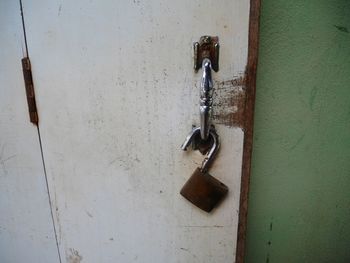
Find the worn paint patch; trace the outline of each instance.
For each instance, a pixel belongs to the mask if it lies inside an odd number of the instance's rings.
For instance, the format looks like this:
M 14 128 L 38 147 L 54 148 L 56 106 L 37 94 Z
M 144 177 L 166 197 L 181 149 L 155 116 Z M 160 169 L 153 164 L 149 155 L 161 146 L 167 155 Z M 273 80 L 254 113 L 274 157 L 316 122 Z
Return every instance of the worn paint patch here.
M 66 255 L 67 254 L 66 258 L 69 263 L 78 263 L 82 262 L 83 257 L 80 255 L 78 251 L 72 248 L 71 248 L 67 251 Z
M 245 77 L 238 77 L 233 79 L 221 82 L 217 84 L 217 88 L 215 90 L 213 106 L 213 117 L 214 123 L 221 124 L 232 127 L 239 127 L 244 128 L 244 112 L 246 95 L 245 82 Z

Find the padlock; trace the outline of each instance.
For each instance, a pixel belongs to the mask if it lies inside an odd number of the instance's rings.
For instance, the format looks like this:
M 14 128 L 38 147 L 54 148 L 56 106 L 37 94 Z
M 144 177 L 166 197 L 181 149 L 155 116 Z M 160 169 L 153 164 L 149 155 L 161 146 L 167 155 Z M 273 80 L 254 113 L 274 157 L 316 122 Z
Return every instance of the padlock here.
M 202 163 L 201 169 L 198 167 L 183 187 L 179 193 L 189 201 L 204 211 L 209 212 L 221 202 L 228 192 L 228 187 L 224 184 L 209 174 L 208 170 L 214 159 L 218 151 L 219 147 L 219 138 L 215 130 L 216 129 L 211 129 L 209 135 L 213 141 L 213 145 Z M 199 131 L 199 129 L 194 129 L 190 135 L 186 139 L 182 147 L 183 150 L 186 150 L 189 145 L 190 145 L 191 141 L 196 135 Z
M 224 184 L 212 176 L 207 172 L 202 172 L 200 168 L 197 168 L 181 190 L 180 194 L 193 204 L 203 210 L 209 213 L 215 207 L 221 202 L 228 192 L 228 187 Z

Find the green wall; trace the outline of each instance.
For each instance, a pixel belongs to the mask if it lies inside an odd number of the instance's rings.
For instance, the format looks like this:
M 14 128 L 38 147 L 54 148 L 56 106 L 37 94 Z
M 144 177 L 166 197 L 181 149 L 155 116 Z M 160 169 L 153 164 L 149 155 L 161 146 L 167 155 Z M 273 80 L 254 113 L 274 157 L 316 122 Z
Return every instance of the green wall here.
M 245 262 L 251 263 L 326 262 L 350 262 L 350 0 L 262 0 L 258 73 L 252 170 L 250 188 L 247 241 Z

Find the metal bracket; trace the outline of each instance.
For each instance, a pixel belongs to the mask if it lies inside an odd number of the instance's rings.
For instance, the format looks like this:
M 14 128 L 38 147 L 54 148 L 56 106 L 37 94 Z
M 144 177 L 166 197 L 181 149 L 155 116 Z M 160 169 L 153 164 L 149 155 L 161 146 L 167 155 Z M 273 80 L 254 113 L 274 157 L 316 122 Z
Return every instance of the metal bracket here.
M 28 107 L 29 112 L 30 120 L 33 124 L 38 125 L 38 116 L 36 104 L 32 74 L 30 61 L 28 57 L 26 57 L 22 59 L 22 67 L 23 71 L 24 81 L 26 92 Z
M 219 69 L 219 46 L 218 37 L 216 36 L 201 36 L 199 42 L 195 42 L 193 45 L 194 49 L 194 70 L 197 72 L 202 66 L 202 61 L 206 58 L 210 59 L 212 68 L 216 73 Z

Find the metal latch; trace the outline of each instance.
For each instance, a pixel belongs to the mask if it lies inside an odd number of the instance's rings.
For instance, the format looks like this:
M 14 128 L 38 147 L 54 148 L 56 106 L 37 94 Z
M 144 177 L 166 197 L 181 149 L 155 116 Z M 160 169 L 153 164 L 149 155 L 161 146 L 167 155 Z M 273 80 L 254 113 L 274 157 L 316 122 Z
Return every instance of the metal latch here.
M 195 71 L 197 71 L 202 67 L 202 63 L 205 58 L 209 59 L 211 61 L 211 65 L 212 69 L 216 72 L 218 72 L 219 68 L 219 46 L 218 37 L 216 36 L 201 36 L 199 42 L 195 42 L 193 45 L 194 51 L 194 67 Z
M 33 124 L 38 125 L 38 116 L 36 104 L 34 89 L 32 74 L 30 61 L 28 57 L 26 57 L 22 59 L 22 65 L 24 80 L 26 92 L 28 107 L 29 112 L 30 120 Z

